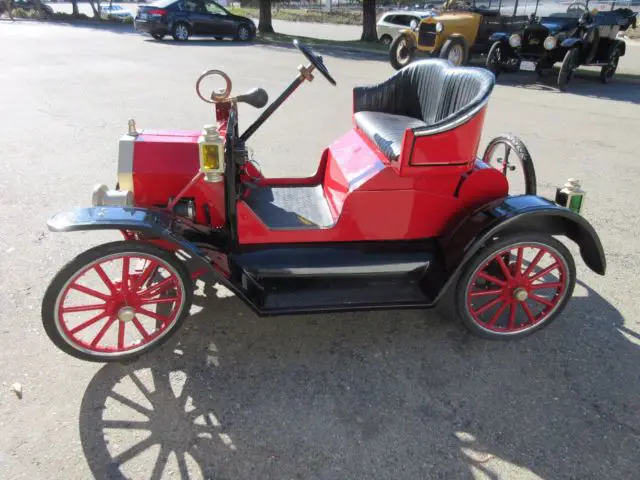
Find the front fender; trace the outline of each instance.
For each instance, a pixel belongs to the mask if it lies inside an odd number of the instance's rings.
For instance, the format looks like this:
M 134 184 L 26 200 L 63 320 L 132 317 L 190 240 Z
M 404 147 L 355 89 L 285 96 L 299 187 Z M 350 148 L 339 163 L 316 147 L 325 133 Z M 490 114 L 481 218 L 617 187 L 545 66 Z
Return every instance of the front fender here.
M 579 38 L 572 37 L 566 39 L 561 42 L 560 46 L 564 48 L 571 48 L 575 46 L 577 44 L 581 44 L 582 40 Z
M 487 242 L 496 237 L 516 232 L 538 232 L 566 236 L 578 245 L 582 259 L 591 270 L 600 275 L 604 275 L 606 271 L 606 260 L 604 251 L 599 237 L 589 222 L 581 216 L 542 197 L 530 195 L 507 197 L 492 203 L 460 222 L 442 241 L 442 246 L 445 257 L 445 266 L 453 278 L 460 270 Z
M 490 43 L 491 42 L 500 41 L 504 42 L 508 42 L 509 35 L 507 33 L 501 32 L 495 32 L 497 33 L 493 33 L 489 38 Z
M 198 258 L 205 259 L 206 255 L 193 241 L 204 240 L 204 234 L 197 231 L 168 213 L 158 210 L 133 207 L 101 206 L 100 207 L 80 208 L 59 213 L 48 220 L 47 225 L 49 230 L 53 232 L 68 232 L 94 230 L 124 230 L 138 232 L 149 238 L 158 238 L 169 241 L 177 247 Z

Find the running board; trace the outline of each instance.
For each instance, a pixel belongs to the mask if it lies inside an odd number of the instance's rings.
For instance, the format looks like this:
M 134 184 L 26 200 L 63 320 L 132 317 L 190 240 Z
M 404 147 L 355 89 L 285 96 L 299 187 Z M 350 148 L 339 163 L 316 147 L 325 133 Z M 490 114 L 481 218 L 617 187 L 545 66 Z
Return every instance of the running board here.
M 316 247 L 300 247 L 267 249 L 230 256 L 233 282 L 237 289 L 259 315 L 274 315 L 384 309 L 413 308 L 425 308 L 431 306 L 433 301 L 426 292 L 431 290 L 425 285 L 427 272 L 434 268 L 434 254 L 426 250 L 424 245 L 419 248 L 365 248 L 356 245 L 336 248 Z

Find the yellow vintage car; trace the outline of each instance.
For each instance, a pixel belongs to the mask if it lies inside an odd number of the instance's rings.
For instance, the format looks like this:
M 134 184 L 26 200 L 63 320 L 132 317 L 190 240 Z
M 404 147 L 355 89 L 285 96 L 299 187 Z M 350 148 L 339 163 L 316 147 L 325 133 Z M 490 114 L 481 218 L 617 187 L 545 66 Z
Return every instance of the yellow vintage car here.
M 438 15 L 423 19 L 415 29 L 405 29 L 392 42 L 389 52 L 391 65 L 396 69 L 400 69 L 412 62 L 416 56 L 434 56 L 448 59 L 455 65 L 465 65 L 472 55 L 487 53 L 491 45 L 489 38 L 494 32 L 510 32 L 522 29 L 530 20 L 531 1 L 523 0 L 513 2 L 508 0 L 446 0 Z

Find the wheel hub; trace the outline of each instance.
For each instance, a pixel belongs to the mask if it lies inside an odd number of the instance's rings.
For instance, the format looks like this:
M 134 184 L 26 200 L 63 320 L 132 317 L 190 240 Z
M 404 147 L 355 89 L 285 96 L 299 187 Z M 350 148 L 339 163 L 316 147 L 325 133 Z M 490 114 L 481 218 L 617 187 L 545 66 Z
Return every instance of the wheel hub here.
M 117 316 L 120 321 L 126 323 L 132 321 L 135 316 L 135 312 L 134 308 L 129 306 L 126 306 L 119 309 Z
M 526 289 L 524 288 L 516 288 L 513 293 L 513 296 L 517 301 L 522 302 L 526 301 L 528 299 L 529 295 Z

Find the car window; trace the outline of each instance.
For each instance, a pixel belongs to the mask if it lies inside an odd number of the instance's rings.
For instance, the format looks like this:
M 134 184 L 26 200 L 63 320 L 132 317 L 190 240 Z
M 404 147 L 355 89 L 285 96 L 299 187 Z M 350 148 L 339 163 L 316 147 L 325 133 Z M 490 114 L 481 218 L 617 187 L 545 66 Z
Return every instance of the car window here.
M 395 15 L 391 14 L 390 15 L 386 15 L 383 20 L 384 22 L 389 23 L 394 23 L 395 17 Z
M 184 0 L 184 2 L 180 2 L 179 6 L 179 10 L 183 11 L 192 12 L 201 12 L 199 13 L 205 12 L 203 2 L 198 0 Z
M 226 11 L 222 9 L 219 5 L 212 1 L 206 1 L 205 4 L 206 11 L 211 14 L 226 15 Z

